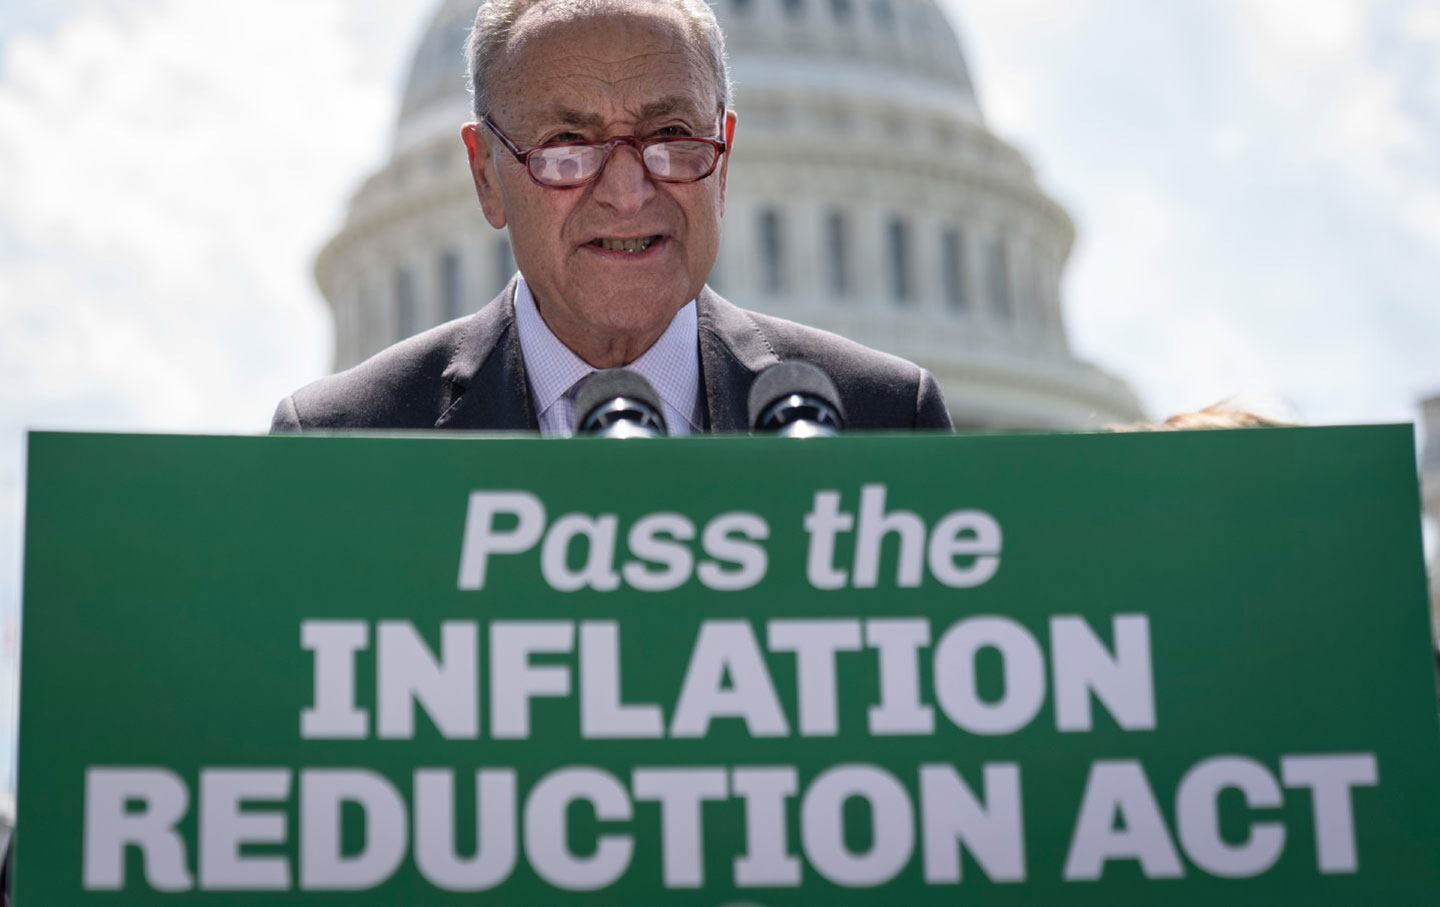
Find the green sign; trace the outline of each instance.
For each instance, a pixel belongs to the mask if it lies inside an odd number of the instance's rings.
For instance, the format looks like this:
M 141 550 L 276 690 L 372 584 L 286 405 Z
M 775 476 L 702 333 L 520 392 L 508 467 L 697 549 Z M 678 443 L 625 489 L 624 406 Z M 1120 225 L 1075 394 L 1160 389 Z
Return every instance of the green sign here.
M 646 442 L 479 438 L 30 436 L 16 880 L 21 904 L 467 904 L 479 894 L 500 903 L 903 904 L 1432 904 L 1440 890 L 1440 752 L 1411 428 L 1394 427 L 1029 437 L 853 437 L 831 440 L 699 438 Z

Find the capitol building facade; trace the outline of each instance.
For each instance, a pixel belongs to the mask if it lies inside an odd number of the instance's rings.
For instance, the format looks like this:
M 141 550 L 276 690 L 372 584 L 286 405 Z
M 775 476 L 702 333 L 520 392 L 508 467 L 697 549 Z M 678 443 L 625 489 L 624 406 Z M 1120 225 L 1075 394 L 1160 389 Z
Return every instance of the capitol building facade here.
M 1076 235 L 1067 213 L 1040 189 L 1027 159 L 987 129 L 953 25 L 932 0 L 714 0 L 731 58 L 739 123 L 730 171 L 720 255 L 709 283 L 732 302 L 833 331 L 930 368 L 943 388 L 958 428 L 976 430 L 1088 428 L 1142 418 L 1136 399 L 1124 383 L 1071 354 L 1061 303 L 1062 275 Z M 475 199 L 458 127 L 470 118 L 462 54 L 477 0 L 442 0 L 417 49 L 396 126 L 391 157 L 353 196 L 343 229 L 322 250 L 315 266 L 320 287 L 335 315 L 337 368 L 349 367 L 405 336 L 474 311 L 494 296 L 515 271 L 506 234 L 487 225 Z

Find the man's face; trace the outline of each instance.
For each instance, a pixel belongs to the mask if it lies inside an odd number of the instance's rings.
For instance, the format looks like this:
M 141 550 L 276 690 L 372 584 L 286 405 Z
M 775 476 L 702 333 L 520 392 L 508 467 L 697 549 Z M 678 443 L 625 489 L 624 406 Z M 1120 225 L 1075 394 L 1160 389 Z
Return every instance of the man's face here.
M 584 357 L 596 349 L 624 350 L 625 361 L 638 355 L 661 334 L 677 310 L 697 295 L 714 263 L 718 245 L 728 153 L 712 175 L 695 183 L 667 183 L 650 179 L 633 147 L 617 146 L 599 177 L 588 185 L 566 189 L 541 187 L 485 127 L 467 126 L 464 134 L 482 207 L 493 227 L 508 226 L 515 258 L 553 331 Z M 548 21 L 540 4 L 522 16 L 505 58 L 494 72 L 492 121 L 521 149 L 552 142 L 601 141 L 614 136 L 689 135 L 711 137 L 733 134 L 733 115 L 723 125 L 711 65 L 689 40 L 678 14 L 657 6 Z M 603 248 L 603 240 L 653 239 L 645 251 L 629 252 Z

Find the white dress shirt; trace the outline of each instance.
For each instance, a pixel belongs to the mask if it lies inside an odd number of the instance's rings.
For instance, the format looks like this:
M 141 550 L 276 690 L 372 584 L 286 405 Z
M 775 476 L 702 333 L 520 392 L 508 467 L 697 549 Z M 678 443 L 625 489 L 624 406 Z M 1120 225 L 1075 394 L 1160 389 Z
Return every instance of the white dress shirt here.
M 542 435 L 570 435 L 574 432 L 576 386 L 596 369 L 584 361 L 555 336 L 541 316 L 524 277 L 519 276 L 514 301 L 517 329 L 532 400 Z M 678 311 L 661 337 L 636 360 L 627 366 L 647 379 L 661 398 L 664 418 L 671 436 L 702 432 L 703 414 L 700 398 L 700 373 L 697 304 L 694 299 Z

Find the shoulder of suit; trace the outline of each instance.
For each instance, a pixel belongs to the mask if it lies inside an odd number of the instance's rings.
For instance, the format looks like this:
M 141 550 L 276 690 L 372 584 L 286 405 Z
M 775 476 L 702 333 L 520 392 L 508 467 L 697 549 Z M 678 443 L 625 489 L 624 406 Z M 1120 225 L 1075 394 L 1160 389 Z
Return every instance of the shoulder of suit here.
M 441 325 L 390 346 L 352 368 L 318 380 L 293 393 L 292 398 L 303 428 L 431 428 L 447 406 L 445 374 L 465 340 L 470 324 L 478 315 L 471 315 Z
M 901 357 L 876 350 L 834 333 L 778 317 L 748 310 L 742 310 L 757 326 L 780 360 L 799 359 L 812 362 L 826 371 L 838 383 L 851 380 L 886 383 L 899 382 L 913 387 L 922 374 L 920 367 Z
M 716 296 L 709 300 L 713 316 L 701 325 L 719 337 L 753 373 L 772 362 L 799 359 L 816 365 L 830 377 L 840 395 L 850 428 L 865 430 L 907 430 L 913 428 L 939 428 L 949 423 L 942 399 L 933 379 L 923 368 L 900 357 L 875 350 L 830 332 L 771 315 L 741 309 Z

